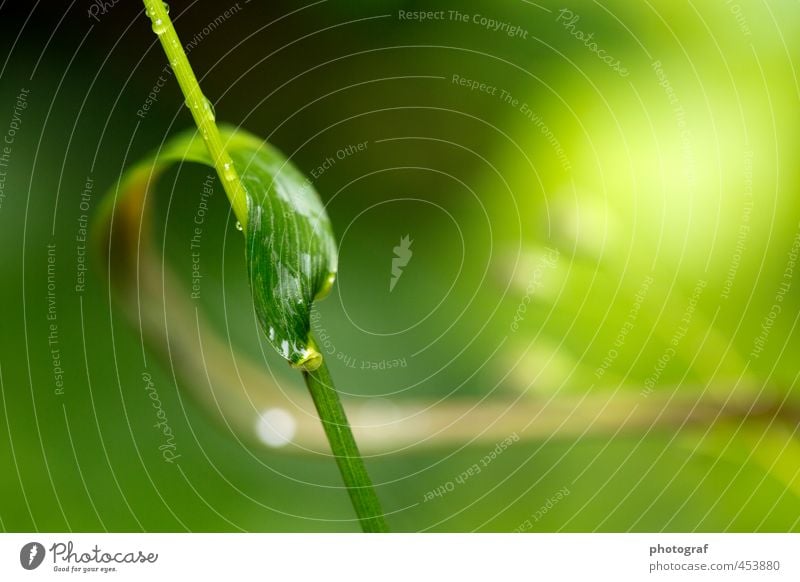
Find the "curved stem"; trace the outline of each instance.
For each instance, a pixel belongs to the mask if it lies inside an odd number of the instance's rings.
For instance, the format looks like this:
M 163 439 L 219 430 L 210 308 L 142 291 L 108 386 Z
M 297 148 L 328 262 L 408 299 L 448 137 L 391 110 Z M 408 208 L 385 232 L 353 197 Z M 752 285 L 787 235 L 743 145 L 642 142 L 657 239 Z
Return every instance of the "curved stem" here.
M 169 16 L 165 4 L 160 0 L 143 0 L 147 14 L 151 19 L 154 31 L 158 37 L 165 52 L 196 124 L 208 149 L 234 212 L 242 227 L 246 228 L 248 214 L 246 193 L 232 161 L 223 143 L 215 121 L 214 109 L 202 92 Z
M 310 392 L 346 487 L 364 532 L 387 532 L 388 528 L 378 499 L 357 446 L 338 394 L 334 387 L 327 365 L 324 360 L 318 369 L 302 373 Z

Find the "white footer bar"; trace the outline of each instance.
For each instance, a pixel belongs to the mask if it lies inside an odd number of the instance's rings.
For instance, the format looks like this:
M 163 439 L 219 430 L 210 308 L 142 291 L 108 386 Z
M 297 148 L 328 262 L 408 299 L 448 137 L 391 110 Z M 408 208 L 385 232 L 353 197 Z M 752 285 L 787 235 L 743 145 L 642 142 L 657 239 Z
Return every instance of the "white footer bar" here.
M 332 534 L 4 534 L 0 536 L 0 580 L 181 580 L 188 576 L 235 581 L 248 580 L 318 580 L 328 582 L 457 580 L 603 580 L 624 581 L 719 580 L 800 581 L 800 534 L 396 534 L 380 535 Z

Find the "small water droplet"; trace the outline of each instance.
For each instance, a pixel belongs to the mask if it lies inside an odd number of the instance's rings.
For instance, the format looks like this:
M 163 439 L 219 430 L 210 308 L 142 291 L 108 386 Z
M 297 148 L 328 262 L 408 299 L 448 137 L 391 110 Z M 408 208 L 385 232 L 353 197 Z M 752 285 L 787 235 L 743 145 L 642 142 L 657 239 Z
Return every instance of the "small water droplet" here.
M 164 9 L 166 13 L 169 13 L 169 9 L 170 9 L 169 5 L 165 2 L 163 4 Z
M 203 94 L 199 95 L 200 101 L 199 103 L 197 99 L 185 99 L 186 106 L 202 114 L 206 118 L 211 121 L 215 121 L 215 111 L 213 105 Z M 171 61 L 174 68 L 176 62 Z M 202 107 L 202 111 L 198 111 L 201 109 Z
M 157 35 L 163 35 L 166 30 L 166 23 L 160 18 L 154 18 L 152 25 L 153 32 Z
M 321 365 L 323 361 L 323 356 L 317 350 L 312 347 L 307 347 L 302 350 L 300 360 L 291 364 L 294 368 L 310 372 L 317 370 Z
M 330 292 L 334 284 L 336 279 L 337 273 L 333 272 L 329 273 L 318 292 L 315 298 L 316 300 L 320 300 L 326 297 Z
M 235 224 L 235 228 L 239 231 L 243 231 L 243 228 L 240 222 L 240 221 L 237 220 Z
M 231 162 L 223 162 L 223 178 L 227 181 L 234 181 L 236 178 L 236 171 Z
M 205 115 L 207 119 L 211 121 L 215 121 L 215 112 L 213 104 L 206 98 L 204 98 L 204 103 Z

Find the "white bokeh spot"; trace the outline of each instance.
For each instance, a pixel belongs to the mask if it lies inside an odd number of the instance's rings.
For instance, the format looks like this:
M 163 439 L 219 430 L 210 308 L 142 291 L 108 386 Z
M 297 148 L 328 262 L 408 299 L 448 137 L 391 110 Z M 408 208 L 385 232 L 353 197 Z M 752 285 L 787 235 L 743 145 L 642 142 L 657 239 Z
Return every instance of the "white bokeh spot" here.
M 296 422 L 294 416 L 287 411 L 281 408 L 272 408 L 263 411 L 258 418 L 256 428 L 257 435 L 260 441 L 270 447 L 275 448 L 280 448 L 290 443 L 294 438 L 296 431 Z

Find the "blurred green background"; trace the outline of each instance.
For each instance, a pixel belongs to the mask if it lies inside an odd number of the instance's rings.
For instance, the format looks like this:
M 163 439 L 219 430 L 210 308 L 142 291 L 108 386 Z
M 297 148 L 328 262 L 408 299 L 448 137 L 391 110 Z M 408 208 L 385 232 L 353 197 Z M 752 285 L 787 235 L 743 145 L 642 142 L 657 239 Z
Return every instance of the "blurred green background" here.
M 426 502 L 425 496 L 482 460 L 501 439 L 427 440 L 367 460 L 394 531 L 786 531 L 800 530 L 800 407 L 797 321 L 800 308 L 798 167 L 800 10 L 796 2 L 540 2 L 287 2 L 173 2 L 170 13 L 218 119 L 241 126 L 279 147 L 314 183 L 328 209 L 340 243 L 340 277 L 317 322 L 342 354 L 363 362 L 406 358 L 407 366 L 388 370 L 351 368 L 331 357 L 332 373 L 352 406 L 371 402 L 496 404 L 562 415 L 571 428 L 550 434 L 497 415 L 494 433 L 520 437 L 477 475 Z M 0 132 L 9 137 L 0 211 L 0 309 L 0 527 L 7 531 L 356 531 L 353 515 L 332 459 L 323 455 L 242 444 L 179 386 L 168 364 L 140 346 L 140 335 L 112 305 L 95 256 L 89 259 L 85 290 L 76 292 L 82 191 L 91 177 L 90 215 L 124 170 L 193 122 L 170 75 L 147 111 L 141 110 L 167 62 L 137 2 L 105 6 L 83 1 L 62 5 L 6 1 L 0 8 L 4 62 L 0 71 Z M 233 348 L 258 360 L 296 400 L 305 398 L 301 379 L 262 343 L 250 308 L 241 243 L 218 185 L 204 232 L 202 311 L 231 337 Z M 187 166 L 171 170 L 157 191 L 164 256 L 191 285 L 189 241 L 205 169 Z M 141 372 L 150 372 L 181 452 L 180 464 L 165 463 Z M 55 244 L 54 291 L 63 394 L 57 394 L 48 316 L 48 244 Z M 413 240 L 413 257 L 390 294 L 392 250 L 406 234 Z M 563 411 L 588 397 L 595 413 L 575 420 Z M 443 11 L 437 21 L 404 16 L 419 11 Z M 657 413 L 638 423 L 636 414 L 655 401 Z M 363 151 L 337 158 L 337 151 L 366 141 Z M 600 59 L 606 54 L 624 65 L 626 76 Z M 629 407 L 604 406 L 613 396 Z M 472 90 L 460 78 L 486 85 Z

